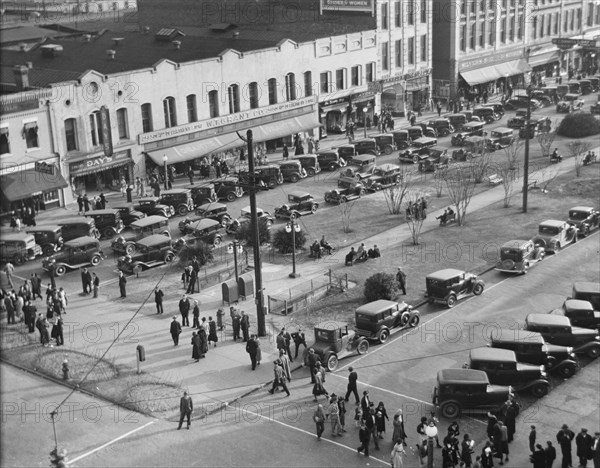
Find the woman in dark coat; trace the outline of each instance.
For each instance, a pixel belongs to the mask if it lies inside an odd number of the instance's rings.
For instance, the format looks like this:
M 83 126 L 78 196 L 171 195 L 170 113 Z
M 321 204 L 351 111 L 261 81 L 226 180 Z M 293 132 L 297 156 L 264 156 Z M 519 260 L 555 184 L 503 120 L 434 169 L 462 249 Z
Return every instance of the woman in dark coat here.
M 197 332 L 193 332 L 192 335 L 191 343 L 193 348 L 192 357 L 196 362 L 198 362 L 201 356 L 200 349 L 200 343 L 199 336 L 195 333 Z
M 214 347 L 216 347 L 218 340 L 216 322 L 215 323 L 211 316 L 209 316 L 209 326 L 208 343 L 211 343 L 210 342 L 214 343 Z
M 199 340 L 199 344 L 200 358 L 204 358 L 208 350 L 208 344 L 206 332 L 202 326 L 199 329 L 198 334 Z
M 389 418 L 383 402 L 379 402 L 375 412 L 377 431 L 377 436 L 381 439 L 383 439 L 383 433 L 385 433 L 385 424 L 386 418 L 389 422 Z
M 395 444 L 399 442 L 405 444 L 406 435 L 404 425 L 403 414 L 400 408 L 395 414 L 392 422 L 393 426 L 393 431 L 392 440 Z
M 464 464 L 466 468 L 471 468 L 472 464 L 473 442 L 470 438 L 469 434 L 465 434 L 461 446 L 461 460 Z

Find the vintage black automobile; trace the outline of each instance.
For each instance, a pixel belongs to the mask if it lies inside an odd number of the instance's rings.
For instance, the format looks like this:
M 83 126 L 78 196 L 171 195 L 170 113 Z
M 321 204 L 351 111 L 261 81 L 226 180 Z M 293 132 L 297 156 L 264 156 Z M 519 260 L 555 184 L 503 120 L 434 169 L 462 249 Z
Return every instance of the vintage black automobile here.
M 101 237 L 99 230 L 96 227 L 94 219 L 90 218 L 74 217 L 55 221 L 54 224 L 61 227 L 62 236 L 64 241 L 68 241 L 85 236 L 93 237 L 97 239 Z
M 506 110 L 527 109 L 529 100 L 528 96 L 524 95 L 519 95 L 521 96 L 516 96 L 512 98 L 505 102 L 504 106 Z M 537 109 L 541 107 L 541 103 L 535 99 L 531 98 L 531 110 Z
M 430 138 L 437 138 L 437 134 L 436 130 L 432 127 L 428 125 L 428 122 L 417 122 L 416 125 L 421 127 L 423 135 L 423 137 Z
M 371 137 L 374 138 L 377 144 L 377 145 L 384 154 L 388 155 L 397 150 L 398 149 L 395 142 L 394 135 L 386 133 L 374 135 Z
M 197 221 L 191 224 L 186 227 L 186 235 L 175 242 L 174 246 L 177 251 L 179 251 L 186 246 L 188 247 L 192 247 L 199 241 L 217 247 L 222 244 L 222 238 L 221 231 L 222 227 L 220 223 L 212 219 L 205 218 Z
M 305 169 L 301 165 L 300 161 L 294 160 L 279 162 L 280 168 L 284 181 L 288 181 L 294 183 L 298 182 L 299 180 L 307 177 L 307 173 Z
M 216 193 L 214 184 L 210 184 L 194 185 L 188 185 L 183 188 L 191 190 L 193 201 L 196 207 L 204 204 L 219 201 Z
M 318 209 L 319 205 L 309 193 L 305 192 L 296 191 L 288 193 L 288 203 L 282 205 L 276 208 L 274 212 L 275 218 L 280 218 L 295 219 L 303 215 L 314 214 Z
M 403 170 L 399 165 L 393 164 L 383 164 L 376 167 L 371 175 L 362 181 L 367 189 L 367 190 L 374 191 L 378 191 L 399 184 L 404 176 Z
M 590 105 L 590 113 L 594 115 L 596 115 L 600 114 L 600 102 L 596 102 L 596 103 Z
M 398 155 L 399 162 L 410 162 L 414 164 L 417 164 L 424 159 L 428 158 L 428 147 L 422 148 L 407 148 L 399 152 L 399 157 Z
M 363 138 L 365 139 L 355 140 L 353 143 L 357 154 L 371 154 L 375 156 L 379 156 L 381 154 L 381 150 L 377 143 L 377 141 L 373 138 Z
M 433 391 L 433 404 L 438 407 L 442 416 L 452 420 L 460 417 L 463 411 L 468 410 L 496 412 L 509 400 L 514 396 L 511 386 L 491 385 L 486 373 L 478 370 L 453 368 L 438 371 L 437 378 L 437 385 Z
M 33 235 L 35 239 L 35 243 L 40 246 L 44 255 L 49 256 L 61 249 L 64 241 L 62 235 L 62 227 L 55 225 L 41 225 L 39 226 L 31 227 L 26 229 L 26 232 Z
M 364 354 L 368 352 L 369 347 L 369 343 L 367 339 L 359 335 L 353 330 L 348 328 L 348 324 L 334 321 L 328 321 L 317 324 L 314 328 L 315 342 L 308 347 L 313 349 L 326 369 L 333 372 L 338 366 L 340 359 L 357 353 Z M 305 365 L 308 364 L 307 357 L 309 353 L 305 350 L 303 358 Z
M 248 171 L 241 171 L 237 173 L 237 175 L 244 192 L 249 192 L 251 186 L 253 181 L 257 185 L 263 184 L 270 189 L 274 188 L 279 185 L 283 184 L 284 180 L 280 167 L 277 165 L 269 165 L 259 166 L 255 168 L 253 177 Z
M 63 276 L 68 271 L 77 269 L 88 266 L 96 266 L 100 264 L 104 257 L 103 252 L 100 247 L 100 243 L 97 238 L 88 236 L 84 236 L 70 240 L 64 243 L 62 251 L 44 259 L 41 265 L 45 271 L 49 271 L 51 263 L 55 265 L 53 266 L 56 276 Z
M 497 120 L 501 119 L 504 115 L 505 114 L 505 110 L 503 105 L 498 103 L 486 103 L 481 105 L 481 107 L 488 107 L 492 108 L 495 114 L 499 117 Z
M 321 151 L 317 153 L 317 156 L 319 164 L 322 168 L 330 171 L 334 171 L 345 166 L 347 161 L 342 157 L 340 155 L 337 149 L 333 149 L 331 150 Z
M 96 228 L 98 229 L 101 235 L 101 238 L 110 239 L 121 232 L 122 232 L 125 227 L 120 215 L 120 210 L 112 208 L 107 209 L 88 211 L 84 215 L 94 219 Z
M 457 114 L 452 114 L 447 117 L 451 125 L 452 125 L 456 132 L 461 132 L 464 124 L 465 124 L 469 122 L 465 114 L 461 113 L 455 113 Z
M 456 146 L 463 146 L 467 138 L 471 136 L 484 136 L 485 132 L 484 128 L 485 124 L 484 122 L 468 122 L 463 125 L 459 133 L 454 134 L 451 138 L 451 145 Z
M 118 210 L 120 214 L 120 217 L 126 228 L 132 223 L 141 219 L 147 216 L 146 214 L 139 211 L 135 210 L 133 203 L 115 203 L 111 202 L 111 208 Z
M 210 219 L 216 221 L 222 225 L 220 226 L 226 227 L 231 221 L 231 217 L 228 212 L 227 206 L 220 203 L 207 203 L 196 208 L 196 214 L 190 217 L 186 217 L 184 220 L 180 221 L 178 226 L 180 231 L 185 234 L 189 225 L 193 224 L 202 219 Z
M 215 179 L 210 182 L 214 185 L 218 200 L 225 200 L 229 202 L 232 202 L 239 198 L 243 197 L 243 190 L 240 186 L 239 178 L 232 176 L 227 176 L 219 179 Z
M 338 182 L 338 188 L 327 191 L 324 195 L 324 199 L 326 203 L 339 204 L 358 199 L 365 194 L 365 187 L 361 182 L 357 182 L 354 178 L 344 180 L 340 179 Z
M 432 137 L 424 137 L 413 140 L 412 144 L 413 148 L 418 149 L 420 149 L 429 148 L 437 145 L 437 139 Z
M 492 129 L 489 135 L 489 150 L 497 150 L 502 149 L 508 147 L 512 145 L 514 140 L 514 133 L 512 129 L 505 127 L 499 127 Z
M 494 109 L 490 107 L 477 107 L 473 109 L 473 114 L 478 117 L 483 121 L 488 124 L 492 123 L 500 119 L 499 115 L 495 113 Z
M 179 216 L 186 216 L 189 212 L 193 212 L 195 205 L 192 196 L 192 191 L 189 189 L 172 189 L 161 192 L 159 203 L 172 207 Z
M 173 217 L 175 213 L 175 209 L 173 206 L 160 203 L 160 199 L 157 197 L 142 197 L 134 207 L 134 209 L 141 212 L 146 214 L 148 216 L 153 216 L 157 215 L 167 218 Z
M 593 207 L 585 206 L 576 206 L 569 210 L 567 222 L 577 228 L 577 234 L 582 237 L 586 236 L 593 230 L 599 227 L 600 219 L 600 212 Z
M 36 240 L 34 234 L 20 233 L 2 233 L 0 240 L 0 259 L 4 262 L 11 262 L 16 265 L 20 265 L 35 258 L 43 253 L 42 248 L 36 244 Z
M 510 240 L 500 247 L 500 258 L 496 265 L 495 270 L 506 273 L 515 273 L 526 274 L 531 266 L 535 265 L 543 259 L 545 255 L 545 248 L 535 245 L 533 241 L 529 240 Z
M 359 181 L 369 176 L 374 170 L 376 163 L 376 156 L 369 154 L 363 154 L 361 155 L 353 156 L 348 162 L 347 166 L 340 171 L 340 180 L 346 178 L 354 178 Z
M 305 154 L 303 155 L 294 156 L 293 159 L 299 161 L 302 167 L 306 171 L 307 176 L 312 177 L 321 172 L 321 168 L 318 159 L 317 155 L 313 154 Z
M 111 248 L 115 253 L 131 255 L 135 250 L 136 246 L 136 242 L 151 235 L 158 234 L 171 238 L 168 219 L 162 216 L 153 215 L 139 220 L 129 225 L 133 232 L 127 232 L 116 237 L 111 244 Z
M 399 303 L 387 300 L 377 300 L 364 305 L 357 308 L 355 312 L 356 333 L 370 340 L 375 340 L 381 343 L 386 342 L 393 330 L 416 327 L 420 321 L 420 312 L 404 302 Z
M 548 91 L 544 92 L 544 91 L 540 89 L 536 89 L 531 91 L 531 97 L 540 103 L 540 107 L 544 108 L 545 107 L 549 107 L 555 104 L 552 96 L 548 94 Z
M 450 308 L 454 306 L 458 300 L 471 294 L 478 295 L 482 294 L 485 286 L 483 280 L 479 279 L 476 275 L 455 269 L 444 269 L 426 276 L 426 296 L 430 302 L 443 303 Z
M 243 208 L 242 207 L 240 217 L 231 221 L 226 227 L 226 234 L 234 234 L 243 224 L 250 223 L 252 218 L 251 213 L 251 206 L 247 206 Z M 258 206 L 256 209 L 259 223 L 263 223 L 269 228 L 275 223 L 275 219 L 268 210 L 267 212 Z
M 537 398 L 544 396 L 548 393 L 550 385 L 546 374 L 544 365 L 535 365 L 518 362 L 514 351 L 505 349 L 497 349 L 486 347 L 471 349 L 467 368 L 484 371 L 492 384 L 507 385 L 511 385 L 516 392 L 528 390 Z
M 585 354 L 592 358 L 597 358 L 600 354 L 600 338 L 597 331 L 591 329 L 576 327 L 572 325 L 569 318 L 564 316 L 549 314 L 534 314 L 527 315 L 525 322 L 525 330 L 533 332 L 541 333 L 546 341 L 553 344 L 572 347 L 575 354 Z
M 555 220 L 547 220 L 539 224 L 538 233 L 532 240 L 536 244 L 544 247 L 546 252 L 554 253 L 559 251 L 564 247 L 571 243 L 575 243 L 577 239 L 577 231 L 575 227 L 565 221 Z
M 447 148 L 439 146 L 433 146 L 428 148 L 427 149 L 427 157 L 420 159 L 418 165 L 418 170 L 421 172 L 433 172 L 437 169 L 448 166 L 450 161 Z
M 353 144 L 343 144 L 333 149 L 337 151 L 340 157 L 347 161 L 353 157 L 354 156 L 359 154 L 356 149 L 355 145 Z
M 595 310 L 600 310 L 600 282 L 594 282 L 578 281 L 573 284 L 572 291 L 572 298 L 587 301 L 591 303 Z
M 522 128 L 525 124 L 527 114 L 527 110 L 518 110 L 515 115 L 507 120 L 507 127 L 514 129 L 518 129 Z M 537 120 L 537 116 L 531 115 L 530 117 L 530 121 Z
M 422 127 L 418 125 L 413 126 L 409 127 L 405 130 L 408 132 L 410 140 L 412 141 L 416 141 L 415 140 L 423 137 L 424 136 Z
M 583 109 L 585 102 L 584 100 L 580 98 L 579 94 L 567 93 L 569 94 L 564 95 L 561 100 L 557 103 L 556 108 L 556 112 L 561 113 L 569 113 L 569 112 Z
M 406 149 L 411 145 L 412 141 L 407 130 L 395 130 L 391 132 L 392 136 L 397 149 Z
M 543 337 L 540 333 L 533 332 L 514 329 L 500 329 L 495 331 L 491 334 L 489 346 L 493 348 L 500 348 L 510 350 L 514 352 L 518 361 L 536 365 L 544 365 L 550 372 L 558 374 L 564 378 L 568 378 L 574 375 L 579 368 L 579 362 L 571 347 L 555 345 L 546 343 Z
M 600 330 L 600 311 L 594 310 L 594 306 L 587 300 L 575 299 L 567 299 L 563 304 L 562 308 L 552 310 L 551 313 L 555 315 L 561 315 L 568 318 L 573 326 L 598 330 Z
M 451 123 L 449 119 L 445 118 L 437 118 L 427 122 L 427 125 L 435 130 L 437 137 L 443 137 L 448 135 L 455 132 L 455 130 Z
M 138 274 L 147 269 L 170 263 L 175 259 L 176 254 L 172 246 L 172 242 L 170 238 L 157 234 L 142 239 L 136 243 L 135 253 L 118 258 L 117 268 L 125 273 L 132 274 Z

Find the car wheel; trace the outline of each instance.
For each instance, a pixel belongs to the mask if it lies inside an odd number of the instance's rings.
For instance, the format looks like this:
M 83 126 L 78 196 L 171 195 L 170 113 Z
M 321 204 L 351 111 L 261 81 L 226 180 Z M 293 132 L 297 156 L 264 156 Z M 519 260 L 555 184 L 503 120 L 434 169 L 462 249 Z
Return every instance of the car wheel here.
M 103 231 L 102 236 L 106 239 L 110 239 L 115 235 L 115 231 L 113 229 L 109 228 L 108 228 Z
M 91 261 L 90 261 L 93 266 L 97 266 L 101 261 L 101 257 L 97 255 L 94 255 L 91 259 Z
M 369 348 L 369 343 L 366 339 L 362 339 L 357 348 L 357 350 L 358 354 L 362 355 L 367 353 Z
M 573 376 L 576 372 L 576 367 L 572 365 L 566 365 L 561 368 L 559 372 L 562 377 L 565 378 L 569 378 Z
M 454 402 L 447 402 L 442 404 L 440 409 L 442 416 L 448 419 L 454 419 L 459 416 L 461 412 L 460 408 L 458 404 Z
M 188 207 L 184 205 L 180 205 L 182 206 L 179 206 L 177 211 L 180 216 L 184 216 L 187 215 L 188 211 Z
M 135 245 L 133 244 L 128 244 L 125 248 L 125 253 L 128 255 L 132 255 L 135 251 Z
M 267 186 L 271 189 L 276 187 L 277 185 L 277 181 L 274 179 L 269 179 L 267 182 Z
M 600 354 L 600 347 L 596 346 L 591 348 L 586 352 L 587 356 L 593 359 L 597 358 Z
M 290 212 L 289 219 L 292 220 L 297 219 L 299 216 L 300 215 L 296 212 L 292 212 L 291 214 Z
M 55 250 L 53 245 L 45 245 L 43 248 L 43 253 L 45 256 L 49 256 L 53 254 Z
M 313 204 L 311 207 L 311 211 L 314 215 L 318 209 L 318 204 Z
M 164 259 L 165 263 L 171 263 L 174 259 L 174 254 L 172 252 L 168 252 L 165 256 Z
M 554 250 L 555 252 L 559 252 L 562 248 L 561 244 L 560 243 L 559 241 L 556 245 Z
M 316 173 L 315 169 L 311 168 L 310 167 L 307 171 L 308 176 L 313 177 L 317 174 Z
M 418 315 L 413 315 L 410 319 L 408 323 L 409 327 L 413 328 L 417 327 L 420 322 L 420 316 Z
M 220 223 L 222 227 L 226 227 L 228 226 L 230 222 L 230 218 L 229 218 L 225 216 L 221 219 Z
M 227 193 L 226 197 L 225 197 L 228 202 L 232 202 L 236 200 L 237 197 L 236 196 L 234 192 L 231 192 Z
M 473 294 L 476 295 L 480 295 L 483 293 L 484 289 L 484 288 L 483 284 L 479 283 L 477 283 L 473 288 Z
M 390 146 L 386 146 L 384 149 L 384 153 L 387 155 L 391 154 L 393 150 L 392 149 Z
M 450 134 L 450 130 L 445 128 L 443 129 L 442 129 L 440 133 L 441 133 L 441 136 L 446 136 Z
M 587 225 L 583 225 L 581 231 L 581 237 L 585 237 L 589 235 L 590 229 L 591 228 Z
M 413 163 L 416 163 L 414 164 L 418 163 L 419 159 L 417 155 L 414 155 L 412 159 Z
M 534 397 L 540 398 L 548 394 L 548 384 L 538 383 L 531 388 L 531 392 Z
M 382 344 L 386 342 L 390 335 L 389 330 L 385 329 L 383 329 L 378 332 L 377 339 L 380 344 Z
M 335 354 L 331 354 L 328 358 L 326 363 L 327 369 L 331 372 L 335 371 L 336 368 L 337 370 L 338 364 L 338 359 L 336 355 Z
M 332 172 L 336 170 L 337 169 L 337 165 L 333 163 L 332 163 L 328 166 L 328 170 Z
M 20 255 L 15 255 L 14 259 L 13 257 L 14 262 L 17 266 L 25 263 L 26 259 L 24 256 Z
M 222 242 L 222 238 L 220 236 L 216 236 L 218 237 L 215 237 L 213 244 L 214 247 L 216 247 L 220 246 Z
M 300 177 L 296 174 L 294 174 L 290 176 L 290 181 L 293 183 L 297 183 Z
M 446 303 L 448 308 L 452 308 L 456 303 L 457 302 L 457 298 L 456 295 L 452 294 L 447 298 Z
M 56 276 L 60 276 L 58 277 L 65 275 L 67 271 L 66 267 L 63 265 L 58 265 L 56 268 L 55 273 L 56 271 Z

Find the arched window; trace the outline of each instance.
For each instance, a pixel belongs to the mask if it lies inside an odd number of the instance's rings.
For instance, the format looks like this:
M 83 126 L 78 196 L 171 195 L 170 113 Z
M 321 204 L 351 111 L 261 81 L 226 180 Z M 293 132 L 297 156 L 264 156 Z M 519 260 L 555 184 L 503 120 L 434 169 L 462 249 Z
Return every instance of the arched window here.
M 286 99 L 287 101 L 291 101 L 296 99 L 296 87 L 295 74 L 293 73 L 288 73 L 285 77 L 285 83 Z
M 66 147 L 67 151 L 71 151 L 78 150 L 77 131 L 76 122 L 76 118 L 69 118 L 64 121 L 64 129 L 65 133 Z
M 228 95 L 229 113 L 231 114 L 235 113 L 240 112 L 240 100 L 239 87 L 236 83 L 228 87 Z
M 258 84 L 257 82 L 253 82 L 249 84 L 249 99 L 250 107 L 251 109 L 255 109 L 259 107 L 259 91 Z
M 214 118 L 219 116 L 219 107 L 218 92 L 215 90 L 213 90 L 208 93 L 209 108 L 210 118 Z
M 177 125 L 176 107 L 175 98 L 173 97 L 168 97 L 163 100 L 164 119 L 165 121 L 165 127 L 168 128 L 173 127 Z
M 268 80 L 268 89 L 269 101 L 269 105 L 277 104 L 277 82 L 276 78 L 272 78 Z
M 195 94 L 191 94 L 186 97 L 188 120 L 189 123 L 195 122 L 198 120 L 197 113 L 196 100 L 196 96 Z

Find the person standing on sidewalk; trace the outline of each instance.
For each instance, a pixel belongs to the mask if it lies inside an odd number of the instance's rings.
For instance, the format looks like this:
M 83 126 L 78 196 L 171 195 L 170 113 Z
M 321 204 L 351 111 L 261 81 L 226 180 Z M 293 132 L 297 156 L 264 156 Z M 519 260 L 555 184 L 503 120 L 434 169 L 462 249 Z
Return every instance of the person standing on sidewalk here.
M 339 413 L 338 398 L 336 394 L 332 394 L 330 398 L 330 404 L 328 410 L 328 417 L 331 423 L 331 437 L 339 436 L 343 436 L 342 429 L 340 422 Z
M 249 338 L 249 333 L 250 321 L 249 316 L 244 312 L 246 311 L 242 311 L 241 314 L 240 326 L 243 334 L 243 342 L 247 342 Z
M 398 267 L 398 271 L 396 275 L 396 279 L 399 284 L 399 286 L 402 291 L 403 295 L 406 295 L 406 274 L 402 269 L 401 267 Z
M 298 331 L 291 334 L 292 338 L 294 341 L 295 346 L 295 350 L 294 359 L 297 359 L 300 346 L 303 345 L 306 350 L 307 346 L 305 334 L 302 328 L 303 327 L 299 327 Z
M 441 101 L 439 100 L 438 100 L 436 105 L 438 114 L 438 117 L 441 117 L 442 107 Z
M 193 402 L 191 398 L 186 391 L 180 399 L 180 418 L 179 423 L 178 430 L 180 430 L 183 424 L 184 419 L 187 418 L 187 429 L 190 430 L 191 421 L 191 417 L 193 410 Z
M 551 441 L 547 441 L 547 446 L 544 450 L 545 454 L 546 465 L 545 468 L 552 468 L 554 461 L 556 458 L 556 450 L 553 445 Z M 600 468 L 600 466 L 595 466 L 595 468 Z
M 320 440 L 325 428 L 325 415 L 322 404 L 318 404 L 315 410 L 313 415 L 313 419 L 316 425 L 317 440 Z
M 99 287 L 100 285 L 100 281 L 96 273 L 95 272 L 92 274 L 93 278 L 93 282 L 92 280 L 93 288 L 93 296 L 94 298 L 98 298 Z
M 120 297 L 122 298 L 126 298 L 126 287 L 127 281 L 122 271 L 119 271 L 119 279 Z
M 369 447 L 371 432 L 367 427 L 364 421 L 362 421 L 360 426 L 359 435 L 359 440 L 361 444 L 357 449 L 357 451 L 359 454 L 364 451 L 364 455 L 369 458 Z
M 88 290 L 88 281 L 87 277 L 89 273 L 88 272 L 87 268 L 83 268 L 81 271 L 81 276 L 82 290 L 84 295 L 90 294 L 91 290 Z
M 257 357 L 258 345 L 254 338 L 254 334 L 246 344 L 246 352 L 249 354 L 251 361 L 252 370 L 255 370 L 257 363 Z
M 598 430 L 595 434 L 594 440 L 592 446 L 592 458 L 594 466 L 594 468 L 600 468 L 600 433 Z
M 290 347 L 290 344 L 292 340 L 292 338 L 289 332 L 283 327 L 282 329 L 284 341 L 284 347 L 290 362 L 293 362 L 292 355 Z
M 174 346 L 178 346 L 179 338 L 180 333 L 181 335 L 182 328 L 181 330 L 181 325 L 177 321 L 177 317 L 175 316 L 174 315 L 171 323 L 170 326 L 170 333 L 172 337 L 173 343 L 174 341 Z
M 212 316 L 209 316 L 208 321 L 208 344 L 213 343 L 214 347 L 218 346 L 217 345 L 218 339 L 216 322 L 213 320 Z
M 532 454 L 535 450 L 536 440 L 537 435 L 536 432 L 536 427 L 533 425 L 531 425 L 530 428 L 531 429 L 529 435 L 529 448 Z
M 231 306 L 230 309 L 230 316 L 232 320 L 233 338 L 234 342 L 240 339 L 240 333 L 241 319 L 240 315 L 238 311 L 235 307 Z
M 156 306 L 157 314 L 164 314 L 163 303 L 164 292 L 158 287 L 156 287 L 154 292 L 155 304 Z
M 35 300 L 37 296 L 41 299 L 44 299 L 43 298 L 41 294 L 41 278 L 36 274 L 38 273 L 32 273 L 31 277 L 32 293 L 32 299 Z
M 290 360 L 286 354 L 285 349 L 279 349 L 279 359 L 284 372 L 284 375 L 288 382 L 291 382 L 291 371 Z
M 15 268 L 11 262 L 7 262 L 4 269 L 5 275 L 6 273 L 7 280 L 9 284 L 11 289 L 14 289 L 14 285 L 12 279 L 12 277 L 14 273 Z
M 349 373 L 348 378 L 347 391 L 344 399 L 347 403 L 349 400 L 349 395 L 354 394 L 356 406 L 360 404 L 359 393 L 358 395 L 357 384 L 358 376 L 356 371 L 354 371 L 352 365 L 348 369 Z
M 572 465 L 572 455 L 571 451 L 572 441 L 575 436 L 574 432 L 570 430 L 566 424 L 564 424 L 559 432 L 557 433 L 556 438 L 561 447 L 562 457 L 562 468 L 570 468 Z
M 193 321 L 192 328 L 196 329 L 200 328 L 199 313 L 199 302 L 196 300 L 194 300 L 194 307 L 192 311 L 193 317 Z
M 178 305 L 180 313 L 182 318 L 182 322 L 181 325 L 184 326 L 189 326 L 189 317 L 190 304 L 186 294 L 184 294 L 180 300 Z
M 315 353 L 313 347 L 308 350 L 307 362 L 309 369 L 311 377 L 311 384 L 315 384 L 316 380 L 315 379 L 315 373 L 318 361 L 320 363 L 319 356 Z
M 196 284 L 198 280 L 198 272 L 193 267 L 189 267 L 189 277 L 188 282 L 189 280 L 188 287 L 186 293 L 189 294 L 195 294 Z
M 593 442 L 592 437 L 588 433 L 587 428 L 582 428 L 580 432 L 575 439 L 577 449 L 576 454 L 579 459 L 579 466 L 585 468 L 586 468 L 588 459 L 591 459 L 591 450 Z
M 84 211 L 83 197 L 80 192 L 77 198 L 78 211 L 78 215 L 82 215 Z
M 546 459 L 545 452 L 541 444 L 536 444 L 534 448 L 534 452 L 530 456 L 530 461 L 533 465 L 533 468 L 546 468 Z

